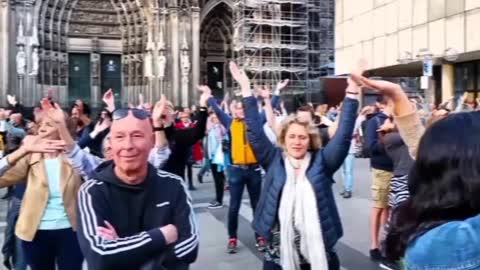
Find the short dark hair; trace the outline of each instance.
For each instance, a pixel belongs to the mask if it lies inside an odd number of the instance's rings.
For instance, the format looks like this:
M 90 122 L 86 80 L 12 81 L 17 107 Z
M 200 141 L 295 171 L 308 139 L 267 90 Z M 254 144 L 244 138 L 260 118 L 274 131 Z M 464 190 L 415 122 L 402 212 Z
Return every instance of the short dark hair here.
M 313 112 L 313 108 L 311 106 L 307 105 L 302 105 L 304 106 L 299 106 L 301 107 L 297 108 L 297 111 L 309 112 Z
M 308 105 L 304 105 L 297 108 L 297 112 L 309 112 L 311 115 L 313 120 L 315 116 L 315 113 L 312 107 Z
M 388 97 L 387 97 L 383 95 L 379 95 L 378 97 L 377 95 L 376 102 L 381 104 L 383 105 L 387 105 L 389 100 Z

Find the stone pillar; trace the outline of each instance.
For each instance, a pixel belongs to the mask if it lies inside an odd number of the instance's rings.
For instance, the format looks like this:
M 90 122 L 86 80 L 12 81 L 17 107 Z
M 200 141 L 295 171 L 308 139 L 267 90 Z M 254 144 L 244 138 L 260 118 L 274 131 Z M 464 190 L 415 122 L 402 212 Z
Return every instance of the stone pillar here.
M 192 73 L 191 92 L 189 95 L 190 99 L 189 100 L 189 104 L 194 104 L 197 100 L 197 93 L 196 88 L 200 83 L 200 7 L 192 7 L 192 47 L 191 51 L 192 57 Z
M 425 100 L 427 103 L 428 104 L 435 104 L 435 87 L 436 87 L 434 78 L 433 77 L 429 77 L 428 82 L 428 89 L 425 89 Z
M 0 0 L 0 104 L 6 104 L 6 98 L 8 86 L 9 76 L 9 71 L 8 67 L 10 67 L 9 62 L 9 28 L 10 30 L 9 17 L 10 13 L 9 0 Z
M 91 76 L 91 100 L 90 102 L 91 106 L 95 107 L 99 107 L 103 106 L 102 101 L 102 97 L 101 93 L 102 89 L 100 89 L 100 82 L 101 74 L 100 63 L 101 59 L 100 58 L 100 54 L 95 50 L 90 54 Z
M 455 95 L 455 66 L 452 64 L 443 64 L 442 67 L 442 84 L 441 82 L 442 90 L 442 98 L 441 96 L 442 103 L 447 101 Z
M 180 53 L 179 35 L 179 28 L 178 7 L 170 7 L 169 10 L 170 23 L 171 35 L 171 65 L 169 69 L 172 71 L 171 84 L 172 87 L 167 89 L 172 92 L 167 93 L 167 97 L 171 98 L 175 106 L 180 104 L 181 100 L 180 99 L 180 70 L 179 59 Z

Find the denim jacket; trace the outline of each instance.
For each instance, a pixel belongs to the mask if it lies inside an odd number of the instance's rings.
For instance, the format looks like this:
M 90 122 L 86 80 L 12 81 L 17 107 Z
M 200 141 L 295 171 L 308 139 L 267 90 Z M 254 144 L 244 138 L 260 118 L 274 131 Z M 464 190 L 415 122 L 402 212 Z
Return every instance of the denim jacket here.
M 453 221 L 432 229 L 413 242 L 406 251 L 405 262 L 405 270 L 476 270 L 480 269 L 480 214 L 474 217 L 463 221 Z

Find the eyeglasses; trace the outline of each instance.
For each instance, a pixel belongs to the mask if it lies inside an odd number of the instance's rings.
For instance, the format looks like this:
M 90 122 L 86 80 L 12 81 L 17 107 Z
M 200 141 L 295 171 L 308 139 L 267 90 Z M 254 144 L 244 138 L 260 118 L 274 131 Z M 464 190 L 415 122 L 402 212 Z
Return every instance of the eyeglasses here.
M 131 111 L 133 116 L 138 119 L 140 120 L 144 120 L 149 118 L 150 117 L 150 113 L 144 110 L 134 108 L 132 109 L 127 108 L 125 109 L 118 109 L 113 112 L 112 117 L 113 120 L 120 120 L 128 116 L 129 112 Z

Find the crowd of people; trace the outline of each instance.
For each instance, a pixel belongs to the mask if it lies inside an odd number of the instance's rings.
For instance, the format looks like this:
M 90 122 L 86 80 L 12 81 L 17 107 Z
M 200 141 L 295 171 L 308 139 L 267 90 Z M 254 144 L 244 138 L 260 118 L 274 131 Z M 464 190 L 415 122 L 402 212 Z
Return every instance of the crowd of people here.
M 156 104 L 143 103 L 125 108 L 115 108 L 114 92 L 109 89 L 102 98 L 105 104 L 94 120 L 87 102 L 79 100 L 66 112 L 50 97 L 43 98 L 31 114 L 12 96 L 8 96 L 9 107 L 0 110 L 0 146 L 3 156 L 0 160 L 0 187 L 8 187 L 9 208 L 5 242 L 3 247 L 4 265 L 9 269 L 55 270 L 80 270 L 85 260 L 91 270 L 126 269 L 152 270 L 169 269 L 188 269 L 198 256 L 200 238 L 190 192 L 195 190 L 192 166 L 201 163 L 198 182 L 203 183 L 204 174 L 210 170 L 216 191 L 208 208 L 215 209 L 224 207 L 224 191 L 229 191 L 227 253 L 237 253 L 239 216 L 243 193 L 246 186 L 254 216 L 253 225 L 257 249 L 264 254 L 263 270 L 339 270 L 341 261 L 334 248 L 344 233 L 333 190 L 334 174 L 340 169 L 343 181 L 342 198 L 347 199 L 354 197 L 355 158 L 370 158 L 372 177 L 372 197 L 370 258 L 386 269 L 465 269 L 480 269 L 480 201 L 475 197 L 480 188 L 479 144 L 476 140 L 480 116 L 464 97 L 456 108 L 449 102 L 432 108 L 408 97 L 398 84 L 363 77 L 363 63 L 353 70 L 349 78 L 344 100 L 340 105 L 329 108 L 324 105 L 305 104 L 289 114 L 283 105 L 280 94 L 290 81 L 279 81 L 273 90 L 267 85 L 253 86 L 247 74 L 232 62 L 228 68 L 241 90 L 241 98 L 216 100 L 208 86 L 199 86 L 198 108 L 177 108 L 163 96 Z M 362 87 L 376 90 L 379 94 L 376 104 L 359 109 L 359 97 Z

